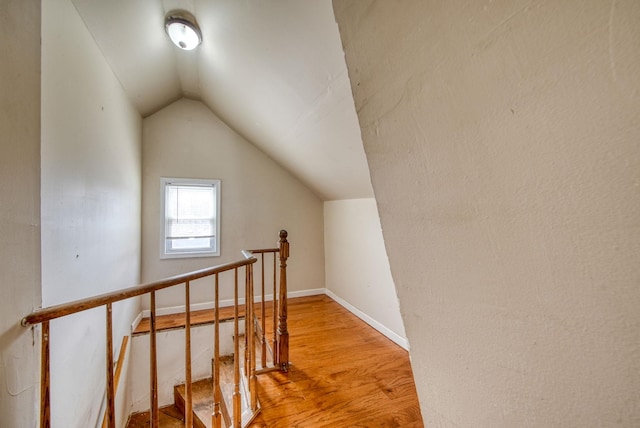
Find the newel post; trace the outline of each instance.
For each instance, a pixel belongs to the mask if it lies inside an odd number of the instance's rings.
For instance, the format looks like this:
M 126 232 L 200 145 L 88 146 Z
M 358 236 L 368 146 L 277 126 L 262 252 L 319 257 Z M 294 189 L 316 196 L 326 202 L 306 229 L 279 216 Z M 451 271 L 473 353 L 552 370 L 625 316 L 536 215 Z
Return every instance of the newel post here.
M 287 260 L 289 256 L 289 243 L 287 239 L 288 234 L 286 230 L 281 230 L 279 234 L 280 273 L 279 306 L 278 341 L 277 345 L 280 367 L 282 371 L 288 371 L 289 361 L 289 335 L 287 327 L 287 279 L 286 274 Z

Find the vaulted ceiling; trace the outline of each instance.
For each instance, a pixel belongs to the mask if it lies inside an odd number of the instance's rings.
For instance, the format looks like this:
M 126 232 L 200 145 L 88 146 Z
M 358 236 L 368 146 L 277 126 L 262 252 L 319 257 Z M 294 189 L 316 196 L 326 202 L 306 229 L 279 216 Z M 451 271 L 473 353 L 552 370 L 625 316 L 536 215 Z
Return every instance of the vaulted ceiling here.
M 231 127 L 296 176 L 324 200 L 373 197 L 372 190 L 342 48 L 330 0 L 73 0 L 75 7 L 128 95 L 144 118 L 182 97 L 200 100 Z M 195 51 L 182 51 L 171 43 L 164 31 L 164 16 L 174 9 L 186 10 L 195 16 L 203 34 L 203 43 Z

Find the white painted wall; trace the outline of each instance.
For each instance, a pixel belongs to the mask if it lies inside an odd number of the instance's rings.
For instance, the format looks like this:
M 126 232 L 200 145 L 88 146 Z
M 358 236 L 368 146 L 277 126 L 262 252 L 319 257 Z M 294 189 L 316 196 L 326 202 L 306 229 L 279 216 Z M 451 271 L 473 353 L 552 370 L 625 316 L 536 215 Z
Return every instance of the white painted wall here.
M 40 143 L 40 0 L 5 0 L 0 3 L 0 92 L 0 223 L 0 330 L 0 427 L 35 427 L 38 421 L 37 404 L 39 400 L 38 373 L 39 333 L 20 326 L 20 319 L 40 305 Z
M 333 0 L 340 29 L 387 250 L 411 347 L 412 362 L 426 427 L 634 427 L 640 425 L 640 190 L 640 3 L 634 0 L 609 1 L 403 2 L 402 7 L 387 1 L 356 2 Z
M 140 224 L 141 118 L 132 106 L 76 11 L 70 0 L 52 0 L 43 3 L 42 29 L 42 298 L 45 307 L 139 284 L 140 254 Z M 99 420 L 105 385 L 105 310 L 100 308 L 51 322 L 52 426 L 79 427 L 94 426 Z M 135 299 L 114 306 L 114 346 L 119 348 L 123 336 L 129 333 L 131 322 L 139 310 L 139 302 Z
M 290 291 L 324 288 L 323 211 L 322 201 L 305 186 L 217 118 L 205 105 L 197 101 L 182 99 L 143 120 L 143 204 L 142 277 L 145 282 L 241 259 L 241 249 L 277 247 L 279 229 L 288 229 L 291 248 L 291 257 L 288 269 L 288 282 Z M 161 176 L 221 179 L 221 255 L 217 257 L 170 259 L 160 259 L 159 233 L 160 229 L 160 180 Z M 213 297 L 212 279 L 193 282 L 191 303 L 195 304 L 211 301 Z M 158 293 L 157 304 L 158 308 L 184 305 L 183 291 L 170 289 Z M 221 292 L 220 299 L 233 298 L 229 288 L 225 287 Z M 142 304 L 148 308 L 148 298 Z
M 401 346 L 408 348 L 402 318 L 386 252 L 375 198 L 330 201 L 324 202 L 325 268 L 327 294 Z

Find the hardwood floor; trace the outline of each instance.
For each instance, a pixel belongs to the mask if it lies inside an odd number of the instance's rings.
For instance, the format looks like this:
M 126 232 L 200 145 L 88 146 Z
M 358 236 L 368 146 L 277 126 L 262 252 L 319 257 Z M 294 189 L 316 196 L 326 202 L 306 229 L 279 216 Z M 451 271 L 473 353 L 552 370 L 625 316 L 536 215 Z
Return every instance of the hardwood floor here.
M 323 295 L 289 300 L 290 359 L 292 363 L 289 373 L 273 372 L 259 376 L 259 395 L 263 410 L 251 426 L 259 427 L 423 427 L 422 420 L 408 355 L 406 351 L 382 335 L 327 296 Z
M 423 427 L 422 420 L 408 355 L 406 351 L 382 335 L 326 295 L 289 299 L 290 368 L 286 374 L 275 370 L 258 376 L 258 389 L 262 410 L 250 427 L 290 428 L 407 427 Z M 179 328 L 180 319 L 173 322 L 172 328 Z

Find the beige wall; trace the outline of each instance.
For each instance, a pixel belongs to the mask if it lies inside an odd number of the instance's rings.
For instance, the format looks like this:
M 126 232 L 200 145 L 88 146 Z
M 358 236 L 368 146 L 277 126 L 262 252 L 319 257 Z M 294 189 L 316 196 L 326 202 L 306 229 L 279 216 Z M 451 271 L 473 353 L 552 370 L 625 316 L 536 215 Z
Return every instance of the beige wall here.
M 240 259 L 242 249 L 276 247 L 279 229 L 288 229 L 291 246 L 291 259 L 288 272 L 290 291 L 324 288 L 323 217 L 322 201 L 300 182 L 227 126 L 202 103 L 186 99 L 181 99 L 144 120 L 143 131 L 143 254 L 142 277 L 145 282 Z M 221 180 L 221 255 L 217 257 L 170 259 L 160 259 L 159 231 L 160 198 L 160 179 L 164 177 L 208 178 Z M 157 295 L 157 306 L 161 308 L 184 305 L 183 290 L 165 290 Z M 212 301 L 213 293 L 211 286 L 193 286 L 193 304 Z M 221 290 L 221 299 L 232 298 L 229 290 Z
M 0 104 L 0 235 L 0 352 L 0 427 L 32 427 L 37 425 L 36 405 L 38 394 L 37 379 L 39 330 L 34 332 L 19 325 L 20 319 L 40 305 L 40 152 L 40 0 L 7 0 L 0 2 Z
M 640 259 L 640 4 L 636 1 L 519 1 L 505 2 L 449 1 L 361 2 L 333 0 L 341 34 L 388 254 L 411 347 L 411 356 L 426 426 L 448 427 L 540 427 L 637 426 L 640 421 Z
M 325 273 L 327 293 L 375 328 L 400 345 L 407 348 L 407 343 L 402 318 L 385 248 L 375 199 L 368 198 L 324 202 Z
M 70 0 L 49 0 L 43 4 L 42 41 L 42 297 L 44 307 L 139 284 L 140 267 L 141 135 L 142 120 L 132 106 Z M 94 426 L 101 417 L 100 408 L 105 392 L 105 310 L 100 308 L 51 322 L 52 426 L 79 427 Z M 114 305 L 114 342 L 117 350 L 123 336 L 129 334 L 131 322 L 139 311 L 139 301 L 133 300 Z M 120 419 L 128 408 L 119 406 Z

